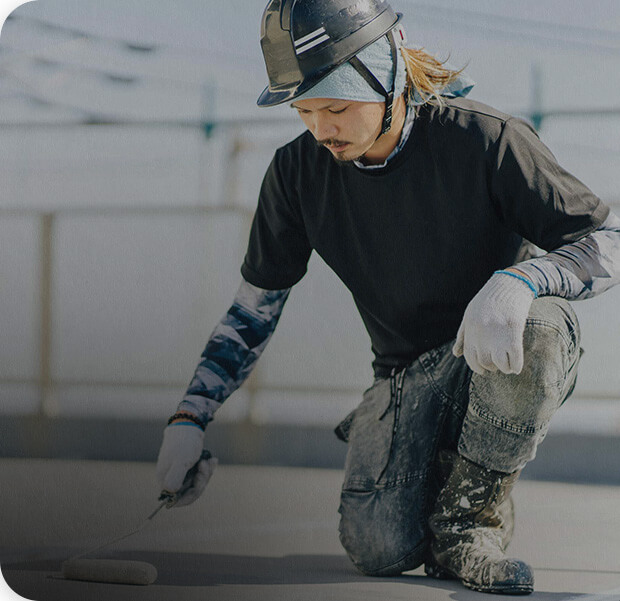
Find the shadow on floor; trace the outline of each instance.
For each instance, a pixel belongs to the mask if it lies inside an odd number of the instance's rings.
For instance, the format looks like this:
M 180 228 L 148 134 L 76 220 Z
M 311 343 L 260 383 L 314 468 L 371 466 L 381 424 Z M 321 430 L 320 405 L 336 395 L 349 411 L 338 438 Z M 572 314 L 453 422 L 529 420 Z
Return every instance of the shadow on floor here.
M 408 583 L 413 586 L 442 591 L 453 601 L 483 601 L 480 593 L 469 590 L 456 581 L 434 580 L 420 574 L 405 574 L 399 577 L 383 578 L 369 578 L 356 571 L 347 557 L 334 555 L 289 555 L 282 557 L 267 557 L 189 553 L 172 553 L 141 551 L 128 551 L 108 554 L 107 558 L 145 561 L 154 565 L 159 572 L 155 586 L 212 587 L 231 585 L 253 585 L 259 588 L 266 585 L 292 585 L 303 586 L 333 584 L 367 583 L 380 581 L 386 583 Z M 60 577 L 62 560 L 56 559 L 33 560 L 2 564 L 3 572 L 8 584 L 18 592 L 11 582 L 11 571 L 24 572 L 52 572 L 54 577 Z M 563 601 L 584 596 L 576 593 L 564 592 L 560 593 L 536 592 L 530 599 L 544 601 Z

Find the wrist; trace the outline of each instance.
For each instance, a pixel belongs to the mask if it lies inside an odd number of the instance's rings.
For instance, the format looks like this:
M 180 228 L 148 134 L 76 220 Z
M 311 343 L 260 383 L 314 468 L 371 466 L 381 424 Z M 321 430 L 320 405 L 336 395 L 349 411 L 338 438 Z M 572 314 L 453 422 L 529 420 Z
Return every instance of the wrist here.
M 199 425 L 189 420 L 187 420 L 183 418 L 179 418 L 168 422 L 168 426 L 183 425 L 191 426 L 196 427 L 202 429 Z
M 538 290 L 534 283 L 524 273 L 519 270 L 515 268 L 507 268 L 507 269 L 495 271 L 494 274 L 505 275 L 521 281 L 527 286 L 533 294 L 533 298 L 538 298 Z
M 168 419 L 167 426 L 176 425 L 185 425 L 194 426 L 198 427 L 204 432 L 206 428 L 206 422 L 199 418 L 193 414 L 185 411 L 178 411 Z

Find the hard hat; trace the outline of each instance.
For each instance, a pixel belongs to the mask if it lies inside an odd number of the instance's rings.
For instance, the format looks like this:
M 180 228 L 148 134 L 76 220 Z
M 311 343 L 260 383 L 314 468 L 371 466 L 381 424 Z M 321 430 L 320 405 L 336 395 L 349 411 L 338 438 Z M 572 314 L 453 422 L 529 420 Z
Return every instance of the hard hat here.
M 321 80 L 341 64 L 348 61 L 372 87 L 386 99 L 386 110 L 381 134 L 390 129 L 396 66 L 396 45 L 392 31 L 403 15 L 395 13 L 385 0 L 271 0 L 264 11 L 261 28 L 261 44 L 270 84 L 260 96 L 257 102 L 258 106 L 273 106 L 294 100 Z M 363 49 L 385 35 L 389 38 L 394 74 L 391 91 L 387 91 L 367 67 L 355 56 Z

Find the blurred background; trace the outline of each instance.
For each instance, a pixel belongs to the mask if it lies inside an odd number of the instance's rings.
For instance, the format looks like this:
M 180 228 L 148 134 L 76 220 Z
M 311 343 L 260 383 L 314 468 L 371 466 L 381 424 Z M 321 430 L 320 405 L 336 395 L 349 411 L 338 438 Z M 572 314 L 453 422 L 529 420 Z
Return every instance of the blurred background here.
M 38 0 L 18 7 L 4 24 L 0 38 L 0 296 L 2 331 L 0 347 L 0 456 L 155 461 L 164 423 L 180 401 L 212 329 L 229 306 L 241 278 L 239 271 L 262 177 L 275 149 L 303 131 L 290 108 L 257 109 L 255 100 L 267 82 L 259 46 L 259 23 L 266 0 L 105 0 Z M 410 45 L 421 46 L 466 72 L 478 82 L 470 97 L 530 120 L 563 166 L 580 178 L 620 215 L 620 4 L 612 0 L 481 0 L 424 2 L 393 0 L 392 6 L 403 14 Z M 370 344 L 349 294 L 315 254 L 307 276 L 292 291 L 276 333 L 247 384 L 227 401 L 208 430 L 209 447 L 225 462 L 341 467 L 345 449 L 331 430 L 358 402 L 372 378 Z M 620 431 L 620 289 L 615 289 L 598 298 L 573 304 L 582 322 L 584 355 L 576 392 L 556 418 L 530 474 L 558 478 L 608 478 Z

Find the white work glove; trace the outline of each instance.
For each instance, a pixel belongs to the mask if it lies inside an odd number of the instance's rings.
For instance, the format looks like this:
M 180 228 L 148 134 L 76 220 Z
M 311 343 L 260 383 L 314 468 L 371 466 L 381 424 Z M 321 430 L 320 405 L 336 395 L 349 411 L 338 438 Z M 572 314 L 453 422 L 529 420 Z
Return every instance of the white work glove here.
M 499 370 L 507 374 L 519 374 L 523 367 L 523 336 L 526 322 L 532 301 L 536 296 L 534 291 L 526 282 L 504 273 L 495 273 L 467 306 L 453 349 L 453 354 L 458 357 L 464 355 L 466 362 L 474 372 L 481 375 Z
M 156 471 L 158 481 L 162 490 L 171 493 L 176 493 L 182 487 L 186 474 L 199 460 L 203 451 L 204 439 L 204 431 L 195 425 L 184 423 L 178 423 L 165 427 L 163 441 L 159 453 Z M 177 501 L 174 507 L 182 507 L 192 503 L 201 495 L 212 475 L 218 462 L 217 458 L 213 457 L 207 460 L 201 460 L 191 486 Z

